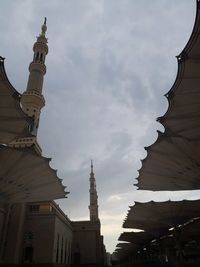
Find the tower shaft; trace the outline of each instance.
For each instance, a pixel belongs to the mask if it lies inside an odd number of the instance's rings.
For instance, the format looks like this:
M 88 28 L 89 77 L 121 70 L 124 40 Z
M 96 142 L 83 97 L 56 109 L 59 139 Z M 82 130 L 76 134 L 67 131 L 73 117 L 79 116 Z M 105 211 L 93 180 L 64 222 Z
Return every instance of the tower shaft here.
M 34 121 L 33 130 L 32 132 L 36 137 L 39 124 L 40 112 L 42 108 L 45 104 L 45 102 L 44 98 L 42 94 L 43 82 L 44 76 L 46 73 L 45 59 L 48 52 L 47 39 L 45 35 L 47 29 L 46 24 L 46 19 L 45 17 L 45 21 L 42 26 L 42 30 L 33 47 L 33 53 L 34 51 L 33 60 L 29 66 L 29 76 L 26 90 L 22 95 L 21 102 L 23 111 L 29 116 L 33 118 Z
M 97 221 L 99 220 L 98 211 L 98 197 L 96 187 L 96 182 L 93 170 L 93 164 L 91 161 L 91 171 L 89 180 L 90 182 L 90 191 L 89 189 L 90 195 L 90 203 L 89 207 L 90 215 L 90 221 Z
M 33 47 L 33 53 L 34 51 L 33 59 L 29 66 L 29 76 L 26 91 L 22 94 L 21 99 L 22 109 L 27 115 L 33 119 L 33 125 L 31 131 L 31 135 L 24 138 L 20 138 L 13 141 L 8 145 L 14 147 L 25 147 L 34 145 L 34 147 L 37 153 L 41 154 L 42 151 L 37 141 L 37 132 L 39 125 L 40 113 L 42 108 L 45 104 L 45 100 L 42 94 L 44 76 L 46 73 L 45 59 L 48 52 L 47 39 L 45 35 L 47 29 L 46 22 L 46 17 L 44 23 L 41 28 L 41 32 L 36 41 Z

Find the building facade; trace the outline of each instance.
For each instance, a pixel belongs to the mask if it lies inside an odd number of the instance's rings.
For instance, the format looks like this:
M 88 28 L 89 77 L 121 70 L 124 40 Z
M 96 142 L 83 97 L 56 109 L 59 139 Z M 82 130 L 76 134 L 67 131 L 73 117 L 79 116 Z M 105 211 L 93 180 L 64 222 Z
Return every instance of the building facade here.
M 101 224 L 98 216 L 94 221 L 94 216 L 90 216 L 91 219 L 87 221 L 71 221 L 67 216 L 54 201 L 47 201 L 45 202 L 35 202 L 23 204 L 6 204 L 1 206 L 0 211 L 0 236 L 1 244 L 0 249 L 1 253 L 0 264 L 4 266 L 7 264 L 25 265 L 54 266 L 71 266 L 75 265 L 82 266 L 104 266 L 106 262 L 106 254 L 105 247 L 103 243 L 103 237 L 101 234 Z M 91 169 L 90 180 L 95 180 L 90 185 L 90 194 L 93 194 L 93 185 L 96 184 L 92 165 Z M 98 205 L 97 201 L 91 202 L 93 199 L 90 195 L 90 207 L 93 207 L 90 212 L 94 211 L 93 202 L 98 210 Z M 99 214 L 97 209 L 94 214 Z
M 29 264 L 27 263 L 35 264 L 71 264 L 71 254 L 73 233 L 71 223 L 67 216 L 62 211 L 54 201 L 51 202 L 35 202 L 26 204 L 23 219 L 23 224 L 21 227 L 21 204 L 14 204 L 7 208 L 8 214 L 5 209 L 6 219 L 4 222 L 4 228 L 1 236 L 1 240 L 5 240 L 3 243 L 1 258 L 1 264 Z
M 101 226 L 98 213 L 98 199 L 96 187 L 96 180 L 94 174 L 93 167 L 93 163 L 91 160 L 91 170 L 89 179 L 90 187 L 89 191 L 90 193 L 90 203 L 89 207 L 90 219 L 89 221 L 76 221 L 72 222 L 74 238 L 73 236 L 73 254 L 74 264 L 83 265 L 99 266 L 103 266 L 105 261 L 105 248 L 103 244 L 103 237 L 101 234 Z
M 42 266 L 70 266 L 74 264 L 96 266 L 104 266 L 104 259 L 105 249 L 100 231 L 100 222 L 98 214 L 98 200 L 96 188 L 96 183 L 93 170 L 93 165 L 91 162 L 90 185 L 90 203 L 89 207 L 90 213 L 90 220 L 82 222 L 72 222 L 53 200 L 47 201 L 41 201 L 25 203 L 3 202 L 0 205 L 0 265 L 3 266 L 31 266 L 35 265 Z M 23 111 L 33 120 L 31 135 L 23 138 L 17 138 L 8 144 L 9 147 L 18 149 L 32 147 L 36 153 L 41 156 L 42 150 L 37 141 L 37 131 L 39 126 L 40 112 L 45 103 L 42 93 L 43 83 L 43 79 L 46 72 L 45 59 L 48 52 L 47 39 L 45 35 L 47 29 L 46 18 L 42 26 L 41 31 L 33 47 L 33 59 L 29 67 L 29 75 L 27 87 L 21 98 L 21 103 Z

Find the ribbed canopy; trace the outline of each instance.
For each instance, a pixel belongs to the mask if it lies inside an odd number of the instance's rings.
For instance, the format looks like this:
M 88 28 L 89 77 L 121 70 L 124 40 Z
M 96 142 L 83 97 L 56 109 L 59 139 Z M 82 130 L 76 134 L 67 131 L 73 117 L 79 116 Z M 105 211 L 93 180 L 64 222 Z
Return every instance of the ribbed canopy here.
M 31 127 L 32 121 L 22 110 L 20 104 L 20 95 L 14 88 L 10 83 L 7 77 L 4 66 L 4 59 L 0 56 L 0 144 L 6 144 L 17 138 L 21 137 L 25 137 L 31 136 L 29 130 Z
M 118 243 L 116 247 L 118 248 L 122 248 L 128 250 L 132 250 L 133 248 L 137 248 L 136 247 L 134 244 L 130 243 Z
M 154 239 L 154 235 L 148 232 L 144 231 L 145 232 L 123 232 L 120 236 L 118 240 L 120 241 L 124 241 L 132 243 L 139 245 L 144 245 Z
M 167 137 L 166 135 L 160 134 L 157 141 L 152 145 L 146 149 L 147 151 L 147 155 L 146 159 L 142 161 L 142 167 L 139 171 L 138 184 L 139 189 L 152 190 L 154 191 L 159 190 L 185 190 L 200 189 L 200 142 L 194 141 L 189 141 L 185 139 L 178 137 Z
M 200 135 L 200 51 L 200 2 L 197 0 L 197 10 L 195 24 L 190 38 L 186 46 L 177 58 L 178 60 L 178 73 L 174 84 L 168 93 L 166 94 L 169 104 L 168 110 L 164 116 L 159 118 L 158 120 L 165 127 L 165 131 L 163 135 L 158 137 L 157 141 L 147 149 L 148 154 L 141 167 L 138 178 L 138 189 L 149 190 L 191 190 L 200 189 L 200 175 L 199 152 L 198 154 Z
M 135 202 L 134 206 L 130 207 L 130 209 L 123 225 L 124 228 L 133 228 L 138 229 L 145 230 L 154 235 L 160 236 L 167 232 L 171 228 L 176 227 L 194 218 L 199 216 L 200 212 L 200 200 L 185 200 L 181 201 L 172 201 L 158 202 L 150 201 L 152 202 L 143 203 Z
M 152 233 L 144 231 L 145 232 L 125 232 L 121 234 L 118 240 L 121 241 L 131 242 L 132 246 L 127 243 L 118 243 L 115 250 L 119 257 L 119 258 L 123 258 L 128 256 L 137 251 L 142 250 L 146 247 L 150 247 L 152 251 L 159 251 L 160 246 L 167 248 L 174 248 L 178 239 L 181 243 L 186 245 L 190 244 L 194 244 L 195 241 L 200 242 L 200 219 L 199 216 L 186 223 L 179 226 L 179 227 L 175 228 L 170 231 L 168 231 L 166 235 L 157 236 L 157 232 Z
M 176 79 L 173 86 L 170 90 L 166 95 L 169 102 L 169 106 L 168 110 L 164 116 L 158 119 L 163 125 L 168 133 L 173 136 L 180 136 L 190 140 L 198 140 L 200 137 L 200 71 L 199 73 L 200 65 L 200 2 L 197 0 L 197 9 L 195 22 L 191 36 L 187 44 L 183 50 L 177 58 L 178 62 L 178 70 Z
M 38 155 L 32 147 L 27 148 L 15 149 L 0 145 L 0 202 L 22 202 L 45 201 L 51 200 L 53 199 L 64 198 L 67 194 L 64 190 L 65 187 L 62 185 L 61 180 L 57 176 L 56 170 L 54 170 L 48 165 L 51 159 L 42 157 Z
M 196 240 L 200 241 L 200 218 L 199 218 L 195 220 L 181 228 L 181 240 L 184 241 L 192 240 Z
M 130 243 L 118 243 L 116 246 L 116 250 L 115 250 L 121 258 L 125 257 L 135 250 L 137 250 L 138 246 L 134 244 Z
M 164 133 L 158 132 L 158 137 L 155 143 L 146 148 L 147 156 L 142 162 L 142 166 L 139 171 L 138 182 L 138 189 L 158 191 L 161 190 L 191 190 L 200 189 L 200 87 L 200 1 L 197 0 L 197 9 L 194 27 L 190 38 L 186 46 L 177 58 L 178 62 L 178 70 L 176 79 L 172 87 L 166 95 L 169 103 L 168 109 L 164 116 L 157 119 L 163 125 L 165 129 Z M 150 244 L 154 247 L 159 247 L 160 243 L 164 248 L 171 247 L 175 250 L 177 249 L 175 242 L 178 239 L 187 244 L 194 240 L 200 240 L 200 200 L 185 200 L 181 201 L 173 201 L 140 203 L 136 202 L 130 209 L 122 227 L 145 230 L 142 232 L 130 232 L 122 233 L 118 240 L 131 242 L 137 246 Z M 122 254 L 128 251 L 126 248 L 122 246 L 118 253 Z M 157 242 L 150 242 L 155 238 Z

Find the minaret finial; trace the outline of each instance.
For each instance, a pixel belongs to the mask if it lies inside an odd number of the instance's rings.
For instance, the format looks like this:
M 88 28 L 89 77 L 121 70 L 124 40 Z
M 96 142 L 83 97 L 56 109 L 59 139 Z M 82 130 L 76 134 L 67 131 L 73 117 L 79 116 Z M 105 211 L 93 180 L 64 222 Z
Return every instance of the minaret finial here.
M 41 28 L 41 32 L 40 36 L 44 36 L 45 38 L 45 34 L 47 30 L 46 21 L 47 23 L 47 18 L 45 17 L 44 23 Z
M 91 160 L 91 173 L 93 173 L 93 160 Z

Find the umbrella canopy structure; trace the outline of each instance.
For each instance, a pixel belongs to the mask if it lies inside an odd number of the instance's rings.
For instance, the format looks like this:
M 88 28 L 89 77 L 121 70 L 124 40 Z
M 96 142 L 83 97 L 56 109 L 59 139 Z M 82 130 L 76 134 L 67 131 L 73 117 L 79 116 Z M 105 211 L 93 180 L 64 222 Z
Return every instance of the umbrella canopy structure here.
M 152 191 L 161 190 L 185 190 L 200 189 L 200 143 L 195 141 L 191 141 L 184 139 L 180 137 L 168 137 L 160 133 L 157 141 L 152 145 L 146 148 L 147 153 L 147 157 L 142 161 L 142 167 L 139 171 L 138 183 L 139 189 L 152 190 Z
M 182 52 L 177 56 L 178 64 L 178 70 L 176 79 L 170 91 L 166 94 L 169 104 L 168 110 L 163 117 L 158 118 L 158 121 L 162 123 L 166 130 L 166 132 L 173 136 L 180 136 L 185 138 L 189 140 L 199 140 L 200 136 L 200 71 L 199 73 L 200 65 L 200 60 L 199 62 L 200 54 L 200 4 L 198 0 L 197 2 L 196 17 L 192 33 L 190 38 L 188 42 Z
M 148 232 L 144 231 L 145 232 L 123 232 L 118 239 L 120 241 L 124 241 L 136 244 L 142 246 L 154 239 L 154 235 Z
M 130 209 L 123 225 L 124 228 L 132 228 L 144 230 L 158 237 L 168 232 L 169 229 L 176 227 L 196 217 L 200 217 L 200 200 L 184 200 L 182 201 L 173 201 L 157 202 L 151 201 L 146 203 L 142 203 L 136 202 L 134 206 L 130 207 Z
M 118 257 L 121 258 L 127 257 L 128 255 L 134 251 L 136 251 L 138 247 L 137 245 L 130 243 L 119 243 L 116 246 L 116 248 L 115 252 L 117 252 Z
M 134 244 L 130 243 L 119 243 L 115 246 L 118 248 L 124 248 L 128 250 L 132 250 L 133 248 L 137 248 L 136 247 Z
M 32 202 L 40 200 L 41 201 L 48 201 L 54 199 L 62 198 L 66 197 L 67 192 L 64 191 L 65 187 L 62 185 L 61 180 L 57 176 L 56 170 L 52 169 L 49 165 L 51 159 L 47 158 L 41 156 L 36 153 L 33 147 L 17 149 L 11 148 L 1 145 L 0 146 L 0 202 Z
M 200 143 L 200 71 L 199 73 L 200 65 L 200 2 L 197 0 L 197 10 L 195 24 L 190 38 L 186 46 L 177 58 L 178 62 L 178 70 L 176 79 L 174 84 L 170 90 L 166 95 L 169 103 L 168 109 L 165 115 L 159 118 L 158 121 L 165 127 L 165 131 L 163 134 L 159 134 L 157 141 L 147 149 L 148 154 L 146 159 L 142 161 L 143 163 L 138 175 L 138 189 L 149 190 L 191 190 L 200 189 L 200 166 L 198 162 L 199 156 L 196 152 L 195 146 L 199 147 Z
M 199 242 L 200 240 L 200 218 L 198 218 L 190 222 L 185 225 L 184 225 L 180 228 L 181 240 L 184 242 L 191 241 L 195 240 Z
M 155 143 L 146 148 L 147 156 L 142 162 L 142 166 L 139 172 L 138 181 L 137 185 L 138 189 L 158 191 L 163 190 L 191 190 L 200 189 L 200 94 L 200 9 L 200 1 L 196 0 L 197 7 L 195 23 L 191 36 L 186 46 L 177 58 L 178 64 L 178 70 L 176 79 L 172 87 L 166 95 L 169 105 L 168 109 L 164 116 L 157 119 L 163 125 L 165 129 L 164 133 L 158 132 L 158 137 Z M 173 201 L 140 203 L 136 202 L 134 206 L 131 206 L 123 225 L 124 228 L 131 228 L 144 230 L 144 232 L 129 232 L 121 234 L 119 241 L 127 241 L 140 246 L 147 244 L 152 244 L 151 249 L 155 247 L 157 261 L 161 260 L 158 256 L 163 247 L 166 254 L 166 248 L 172 251 L 177 251 L 177 260 L 182 267 L 181 260 L 182 246 L 184 245 L 185 252 L 190 247 L 196 251 L 194 255 L 199 255 L 198 246 L 193 244 L 199 244 L 200 214 L 200 200 L 185 200 L 181 201 Z M 120 252 L 122 255 L 125 248 L 121 248 Z M 170 255 L 173 263 L 174 255 Z
M 32 119 L 27 116 L 22 110 L 20 104 L 20 95 L 11 84 L 8 79 L 5 71 L 4 62 L 4 58 L 0 57 L 0 143 L 5 144 L 9 143 L 13 140 L 20 137 L 26 137 L 31 136 L 30 131 L 32 123 Z

